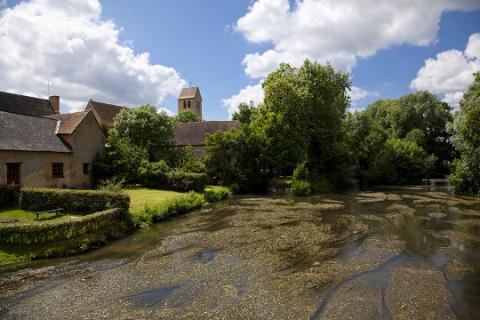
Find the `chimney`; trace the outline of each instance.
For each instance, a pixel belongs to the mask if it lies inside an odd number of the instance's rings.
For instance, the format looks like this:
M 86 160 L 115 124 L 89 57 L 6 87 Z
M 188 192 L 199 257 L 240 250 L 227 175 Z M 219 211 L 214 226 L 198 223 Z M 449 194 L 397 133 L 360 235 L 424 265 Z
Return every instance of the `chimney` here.
M 49 100 L 51 107 L 55 113 L 59 113 L 60 111 L 60 97 L 58 96 L 51 96 L 50 95 Z

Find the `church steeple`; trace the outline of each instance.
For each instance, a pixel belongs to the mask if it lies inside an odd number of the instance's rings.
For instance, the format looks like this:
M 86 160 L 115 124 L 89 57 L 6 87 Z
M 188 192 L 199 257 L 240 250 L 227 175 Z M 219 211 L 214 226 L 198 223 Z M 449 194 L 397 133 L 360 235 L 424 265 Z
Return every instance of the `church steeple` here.
M 203 120 L 202 113 L 202 98 L 200 93 L 200 89 L 197 87 L 192 87 L 188 88 L 183 88 L 178 99 L 178 113 L 188 110 L 190 110 L 197 114 Z

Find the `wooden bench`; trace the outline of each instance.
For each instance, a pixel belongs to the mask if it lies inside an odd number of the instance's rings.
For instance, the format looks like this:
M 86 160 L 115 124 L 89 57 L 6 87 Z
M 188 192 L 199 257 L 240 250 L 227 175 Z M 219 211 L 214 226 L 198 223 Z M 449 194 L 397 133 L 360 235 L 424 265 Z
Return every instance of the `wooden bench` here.
M 40 214 L 51 213 L 55 213 L 55 217 L 56 216 L 64 210 L 64 208 L 60 208 L 56 203 L 52 202 L 48 203 L 47 203 L 36 205 L 31 207 L 32 211 L 36 214 L 36 220 L 39 220 L 39 216 Z

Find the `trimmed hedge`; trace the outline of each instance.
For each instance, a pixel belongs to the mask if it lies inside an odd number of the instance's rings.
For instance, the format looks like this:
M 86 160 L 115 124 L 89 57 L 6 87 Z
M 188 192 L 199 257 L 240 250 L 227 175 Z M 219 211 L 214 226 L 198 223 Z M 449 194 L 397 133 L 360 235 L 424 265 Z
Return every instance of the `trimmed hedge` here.
M 16 188 L 12 186 L 2 185 L 0 185 L 0 208 L 6 208 L 15 206 L 17 203 L 18 192 Z
M 227 199 L 231 197 L 232 196 L 232 192 L 228 187 L 220 186 L 209 186 L 205 188 L 204 193 L 204 197 L 206 201 L 211 202 L 215 202 Z
M 23 223 L 0 225 L 0 243 L 4 244 L 23 245 L 29 245 L 70 239 L 87 235 L 94 232 L 107 230 L 115 228 L 121 223 L 124 213 L 120 208 L 115 208 L 80 217 L 67 221 L 35 223 Z
M 52 202 L 57 204 L 63 208 L 65 212 L 80 213 L 91 213 L 114 208 L 118 208 L 127 213 L 130 202 L 130 197 L 126 194 L 106 191 L 59 189 L 39 188 L 33 188 L 31 189 L 22 189 L 20 199 L 20 208 L 24 210 L 32 210 L 33 207 L 39 204 Z
M 136 224 L 143 223 L 151 224 L 157 222 L 164 220 L 170 217 L 185 214 L 195 209 L 201 208 L 205 203 L 204 197 L 200 194 L 193 192 L 189 192 L 183 195 L 182 195 L 177 198 L 166 200 L 159 204 L 154 206 L 150 206 L 146 205 L 145 209 L 137 215 L 133 217 L 136 221 L 135 220 Z

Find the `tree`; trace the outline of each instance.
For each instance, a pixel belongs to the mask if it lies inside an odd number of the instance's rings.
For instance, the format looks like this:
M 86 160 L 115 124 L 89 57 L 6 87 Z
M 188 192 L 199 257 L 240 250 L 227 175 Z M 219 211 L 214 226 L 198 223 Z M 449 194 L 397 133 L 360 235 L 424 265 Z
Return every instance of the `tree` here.
M 387 184 L 392 185 L 399 184 L 418 183 L 426 175 L 433 165 L 436 160 L 434 156 L 428 156 L 424 150 L 414 142 L 409 141 L 397 138 L 392 138 L 387 140 L 383 146 L 382 150 L 374 160 L 372 164 L 367 170 L 366 175 L 369 183 L 374 184 Z
M 299 163 L 305 163 L 312 177 L 328 179 L 335 186 L 347 181 L 351 171 L 345 169 L 350 164 L 348 152 L 346 148 L 343 121 L 350 102 L 346 91 L 350 86 L 347 74 L 337 72 L 329 65 L 324 66 L 306 60 L 300 68 L 295 68 L 287 64 L 282 64 L 279 69 L 271 73 L 262 84 L 265 94 L 264 102 L 255 109 L 247 105 L 240 105 L 238 113 L 233 116 L 243 123 L 233 142 L 229 133 L 215 135 L 207 142 L 210 161 L 210 166 L 214 163 L 228 164 L 228 157 L 236 159 L 234 167 L 222 168 L 223 172 L 233 172 L 244 185 L 250 184 L 250 190 L 266 184 L 266 180 L 280 175 L 291 175 Z M 213 160 L 227 157 L 221 161 Z M 216 170 L 210 170 L 218 173 L 219 165 Z
M 183 123 L 194 122 L 198 122 L 202 120 L 200 116 L 196 113 L 191 110 L 187 110 L 180 112 L 175 116 L 174 121 L 177 122 Z
M 238 105 L 238 111 L 235 112 L 232 116 L 232 120 L 237 120 L 239 121 L 243 124 L 250 124 L 254 118 L 257 110 L 254 106 L 253 103 L 248 104 L 246 103 L 242 103 Z
M 145 149 L 148 155 L 150 161 L 154 161 L 158 160 L 160 155 L 168 152 L 172 146 L 173 134 L 173 122 L 164 111 L 158 112 L 155 107 L 148 105 L 142 105 L 138 107 L 129 109 L 125 108 L 115 118 L 114 128 L 110 132 L 109 136 L 107 140 L 110 145 L 114 146 L 120 142 L 117 141 L 122 141 L 122 143 L 129 143 L 137 147 Z
M 452 134 L 451 140 L 455 148 L 461 156 L 455 160 L 453 173 L 449 177 L 457 192 L 478 195 L 480 194 L 480 100 L 480 73 L 476 73 L 474 81 L 465 93 L 459 109 L 455 116 L 453 123 L 450 127 Z

